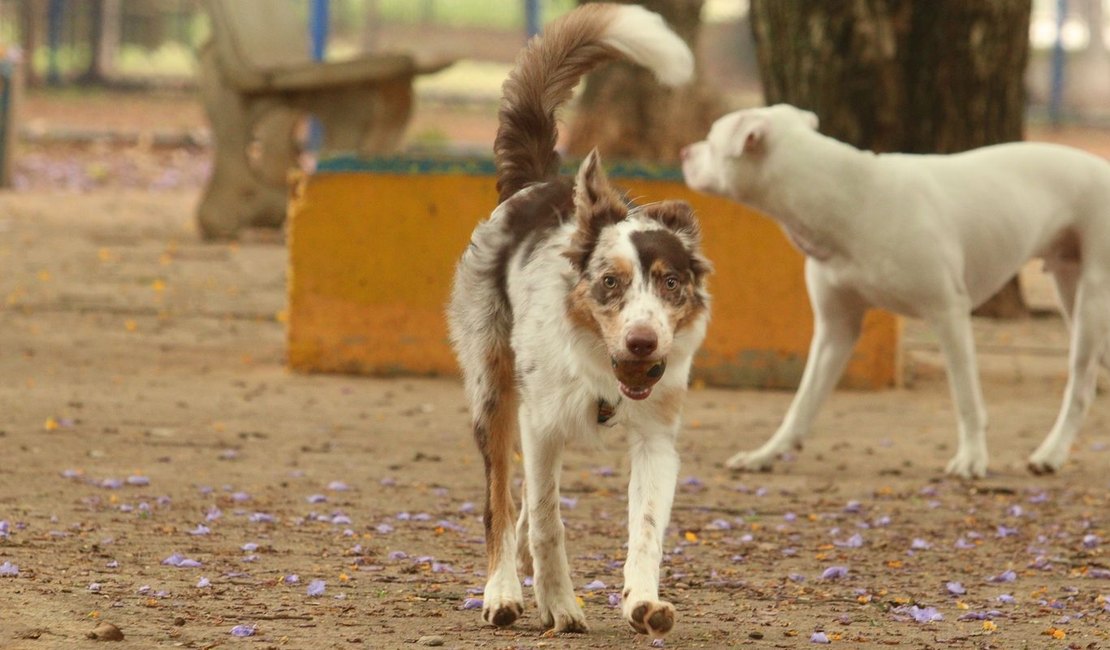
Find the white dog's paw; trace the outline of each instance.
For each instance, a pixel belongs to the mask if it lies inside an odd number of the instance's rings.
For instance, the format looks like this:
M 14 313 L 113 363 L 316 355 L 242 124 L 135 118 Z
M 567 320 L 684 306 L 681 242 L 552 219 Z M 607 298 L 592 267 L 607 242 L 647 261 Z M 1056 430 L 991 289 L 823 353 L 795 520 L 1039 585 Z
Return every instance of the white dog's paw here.
M 1038 475 L 1054 473 L 1062 467 L 1068 458 L 1069 450 L 1065 447 L 1061 445 L 1052 445 L 1045 441 L 1030 455 L 1027 465 L 1029 470 L 1033 473 Z
M 779 454 L 774 452 L 768 453 L 761 449 L 749 452 L 740 452 L 734 455 L 726 461 L 726 466 L 730 469 L 739 471 L 762 472 L 766 472 L 770 471 Z
M 572 592 L 571 593 L 550 598 L 541 598 L 537 594 L 537 604 L 540 614 L 541 622 L 545 628 L 550 629 L 557 633 L 585 633 L 589 631 L 584 614 Z
M 624 616 L 632 628 L 639 633 L 648 635 L 654 638 L 660 638 L 666 634 L 673 628 L 675 620 L 675 608 L 671 603 L 664 601 L 653 601 L 642 600 L 632 603 L 626 603 L 624 607 Z
M 501 579 L 496 576 L 487 583 L 483 595 L 483 618 L 487 623 L 500 627 L 506 627 L 515 622 L 523 613 L 524 607 L 522 589 L 520 584 L 515 575 Z
M 967 479 L 985 478 L 987 472 L 988 456 L 985 450 L 970 451 L 966 449 L 960 449 L 956 456 L 950 460 L 946 468 L 946 474 Z

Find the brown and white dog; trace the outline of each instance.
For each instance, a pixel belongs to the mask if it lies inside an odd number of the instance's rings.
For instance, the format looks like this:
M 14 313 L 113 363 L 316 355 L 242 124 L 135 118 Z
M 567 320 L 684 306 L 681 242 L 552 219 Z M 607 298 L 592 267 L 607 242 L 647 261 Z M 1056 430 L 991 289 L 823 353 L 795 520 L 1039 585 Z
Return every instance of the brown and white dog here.
M 590 3 L 564 16 L 528 45 L 504 85 L 499 128 L 494 147 L 500 205 L 475 231 L 457 269 L 449 311 L 451 338 L 462 368 L 476 440 L 484 459 L 486 475 L 485 521 L 488 573 L 483 606 L 483 619 L 497 626 L 511 625 L 523 612 L 522 586 L 516 563 L 534 576 L 535 597 L 542 623 L 558 632 L 585 632 L 585 617 L 576 599 L 566 557 L 559 496 L 562 451 L 569 438 L 599 435 L 599 425 L 625 424 L 631 453 L 628 550 L 624 568 L 623 615 L 636 631 L 660 637 L 674 626 L 674 606 L 659 599 L 658 580 L 663 536 L 669 519 L 679 464 L 675 446 L 693 353 L 702 342 L 708 318 L 708 298 L 703 281 L 710 266 L 699 251 L 699 229 L 689 204 L 673 201 L 635 206 L 610 187 L 595 150 L 582 162 L 573 185 L 558 179 L 555 112 L 585 72 L 604 61 L 623 57 L 651 69 L 662 83 L 676 85 L 692 75 L 693 59 L 687 47 L 657 15 L 637 6 Z M 512 455 L 519 428 L 525 476 L 522 513 L 514 531 L 514 506 L 510 490 Z

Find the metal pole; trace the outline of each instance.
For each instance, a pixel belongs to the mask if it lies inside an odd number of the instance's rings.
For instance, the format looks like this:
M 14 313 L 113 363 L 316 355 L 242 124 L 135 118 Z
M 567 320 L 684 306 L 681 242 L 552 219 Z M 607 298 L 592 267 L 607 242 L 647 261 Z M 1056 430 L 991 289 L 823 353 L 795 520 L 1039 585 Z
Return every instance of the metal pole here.
M 1063 45 L 1063 31 L 1068 9 L 1068 0 L 1057 0 L 1056 31 L 1056 37 L 1052 53 L 1051 78 L 1051 89 L 1049 109 L 1050 122 L 1057 127 L 1062 124 L 1062 107 L 1064 84 L 1064 76 L 1066 57 Z
M 311 5 L 310 26 L 311 46 L 313 59 L 317 61 L 323 61 L 325 57 L 329 29 L 330 7 L 330 0 L 313 0 Z M 310 117 L 308 142 L 306 147 L 313 152 L 319 152 L 322 147 L 324 133 L 322 124 L 314 117 Z
M 64 7 L 64 0 L 50 0 L 48 7 L 48 60 L 47 83 L 52 86 L 60 85 L 60 75 L 58 57 L 58 50 L 61 43 Z
M 326 47 L 328 38 L 330 11 L 330 0 L 313 0 L 311 8 L 310 27 L 311 36 L 312 56 L 314 60 L 321 61 L 325 58 Z
M 526 37 L 530 38 L 540 33 L 541 30 L 542 14 L 541 0 L 524 0 L 526 28 Z

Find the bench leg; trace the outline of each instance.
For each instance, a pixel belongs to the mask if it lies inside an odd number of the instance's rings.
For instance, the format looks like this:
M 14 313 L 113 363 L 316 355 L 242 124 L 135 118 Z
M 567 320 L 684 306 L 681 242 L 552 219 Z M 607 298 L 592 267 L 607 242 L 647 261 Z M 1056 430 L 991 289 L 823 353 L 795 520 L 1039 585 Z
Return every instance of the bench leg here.
M 214 154 L 213 167 L 197 211 L 197 224 L 204 239 L 234 239 L 243 228 L 262 225 L 277 226 L 283 223 L 286 209 L 286 192 L 279 174 L 278 184 L 269 183 L 253 166 L 248 151 L 255 143 L 253 126 L 261 115 L 274 105 L 252 101 L 221 85 L 211 48 L 205 48 L 200 55 L 200 90 L 212 129 Z M 285 163 L 266 161 L 264 165 L 265 176 L 274 175 L 273 166 Z M 286 120 L 287 139 L 291 139 L 291 118 Z M 280 131 L 281 127 L 268 124 L 263 129 Z M 275 137 L 269 132 L 264 139 L 273 143 Z M 263 152 L 263 159 L 270 158 L 269 152 Z

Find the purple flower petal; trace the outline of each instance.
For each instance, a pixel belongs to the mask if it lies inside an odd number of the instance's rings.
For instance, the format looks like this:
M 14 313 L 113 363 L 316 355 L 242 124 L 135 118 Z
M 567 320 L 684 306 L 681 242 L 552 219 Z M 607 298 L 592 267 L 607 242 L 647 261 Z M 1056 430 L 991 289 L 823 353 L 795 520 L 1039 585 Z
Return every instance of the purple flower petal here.
M 1015 602 L 1015 598 L 1009 594 L 1002 594 L 997 596 L 996 600 L 1003 603 L 1007 604 L 1011 604 Z
M 256 630 L 256 626 L 238 625 L 231 629 L 230 634 L 237 637 L 249 637 L 254 635 Z
M 109 560 L 105 565 L 106 568 L 117 568 L 120 566 L 119 565 L 118 561 L 114 560 Z
M 327 497 L 322 494 L 314 494 L 306 497 L 306 501 L 311 504 L 323 503 L 327 501 Z
M 100 583 L 93 582 L 88 585 L 87 590 L 91 593 L 100 593 L 102 586 Z
M 1101 542 L 1101 538 L 1094 534 L 1088 534 L 1083 537 L 1082 542 L 1084 548 L 1091 549 L 1095 548 L 1099 546 Z
M 283 582 L 288 585 L 296 584 L 300 582 L 300 577 L 296 574 L 287 575 L 283 578 Z
M 256 551 L 260 546 L 256 543 L 251 542 L 243 544 L 240 548 L 244 551 L 249 553 Z
M 8 538 L 10 535 L 10 523 L 6 520 L 0 520 L 0 538 Z
M 614 592 L 609 594 L 608 593 L 607 602 L 609 607 L 618 607 L 621 603 L 621 594 Z
M 586 591 L 595 591 L 604 589 L 608 586 L 604 582 L 595 579 L 582 587 Z
M 346 515 L 341 514 L 337 514 L 331 519 L 331 523 L 335 525 L 349 525 L 352 523 L 350 517 Z
M 404 551 L 394 550 L 387 555 L 390 560 L 399 560 L 407 558 L 409 556 Z
M 122 480 L 114 478 L 106 478 L 101 481 L 99 485 L 103 488 L 108 489 L 118 489 L 123 486 L 124 482 Z
M 933 607 L 920 608 L 916 605 L 909 607 L 906 611 L 915 622 L 922 623 L 926 623 L 943 620 L 943 615 Z
M 145 476 L 133 475 L 126 479 L 127 484 L 133 486 L 146 486 L 150 485 L 150 479 Z
M 946 588 L 949 593 L 953 595 L 962 595 L 966 594 L 966 590 L 960 582 L 953 581 L 946 583 Z
M 394 531 L 394 527 L 386 523 L 383 523 L 376 526 L 375 530 L 380 534 L 388 534 Z
M 210 534 L 211 530 L 206 526 L 202 524 L 198 524 L 196 528 L 188 532 L 189 535 L 199 536 L 206 535 Z
M 462 604 L 461 609 L 465 610 L 469 610 L 480 609 L 483 607 L 483 599 L 479 598 L 466 598 Z
M 1004 538 L 1016 535 L 1018 533 L 1018 529 L 1015 527 L 1008 527 L 1004 525 L 998 525 L 996 531 L 996 536 L 999 538 Z
M 240 503 L 251 500 L 251 496 L 247 493 L 243 491 L 237 491 L 233 493 L 232 492 L 231 497 L 232 501 Z
M 342 481 L 335 480 L 330 482 L 327 486 L 327 489 L 331 491 L 346 491 L 350 490 L 350 486 Z
M 205 521 L 210 522 L 214 521 L 218 519 L 222 516 L 222 511 L 217 507 L 213 506 L 207 510 L 205 516 Z
M 931 549 L 932 545 L 931 543 L 924 539 L 918 538 L 914 538 L 911 544 L 911 549 L 916 550 L 927 550 Z
M 863 546 L 864 542 L 862 537 L 858 532 L 846 540 L 834 540 L 834 545 L 843 548 L 859 548 Z
M 325 593 L 326 587 L 326 583 L 322 580 L 317 579 L 311 581 L 307 589 L 307 596 L 314 597 L 321 596 Z
M 856 500 L 851 500 L 845 505 L 844 511 L 850 513 L 858 513 L 862 511 L 862 506 L 860 502 Z
M 810 641 L 811 643 L 820 644 L 828 644 L 832 642 L 824 632 L 814 632 L 811 636 Z
M 650 644 L 652 648 L 665 648 L 665 643 L 663 638 L 655 638 Z
M 277 519 L 272 515 L 267 513 L 257 512 L 249 516 L 249 521 L 253 523 L 274 523 Z
M 602 477 L 611 477 L 616 475 L 616 472 L 613 468 L 606 466 L 594 468 L 593 473 L 594 475 Z
M 1007 583 L 1016 581 L 1017 576 L 1015 572 L 1011 570 L 1006 570 L 1000 574 L 987 578 L 988 582 L 995 583 Z
M 820 579 L 825 580 L 834 580 L 846 577 L 849 571 L 847 567 L 841 566 L 830 566 L 822 572 Z
M 572 509 L 576 507 L 579 499 L 570 497 L 560 496 L 559 500 L 562 507 L 564 507 L 568 509 Z
M 469 513 L 475 510 L 475 504 L 472 502 L 467 501 L 467 502 L 462 503 L 459 507 L 458 511 L 461 513 Z
M 963 537 L 959 537 L 955 543 L 955 548 L 963 550 L 972 549 L 977 546 L 973 543 L 968 541 Z
M 206 577 L 201 577 L 198 581 L 196 585 L 197 588 L 208 588 L 211 584 L 210 580 Z

